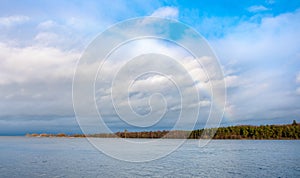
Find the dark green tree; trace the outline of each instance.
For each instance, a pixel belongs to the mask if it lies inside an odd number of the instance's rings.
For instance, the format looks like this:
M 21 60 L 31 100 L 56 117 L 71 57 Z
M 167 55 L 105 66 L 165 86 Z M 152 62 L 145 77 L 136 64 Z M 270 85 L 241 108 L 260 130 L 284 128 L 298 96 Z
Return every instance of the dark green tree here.
M 292 124 L 293 126 L 297 125 L 296 119 L 295 121 L 294 119 Z

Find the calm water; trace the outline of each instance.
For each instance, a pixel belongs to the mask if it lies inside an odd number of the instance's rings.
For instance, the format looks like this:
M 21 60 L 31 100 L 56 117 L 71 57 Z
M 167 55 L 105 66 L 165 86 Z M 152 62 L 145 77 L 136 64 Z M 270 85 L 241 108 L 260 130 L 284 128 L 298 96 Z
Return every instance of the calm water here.
M 161 159 L 144 163 L 133 163 L 117 160 L 109 157 L 95 149 L 86 139 L 82 138 L 70 139 L 72 138 L 37 138 L 15 137 L 0 137 L 0 177 L 143 177 L 147 176 L 156 177 L 263 177 L 300 177 L 300 141 L 295 140 L 291 141 L 283 140 L 278 141 L 264 140 L 214 140 L 203 148 L 199 148 L 196 140 L 189 140 L 175 152 Z M 110 145 L 110 139 L 99 139 L 99 142 L 105 142 Z M 179 140 L 170 140 L 170 142 L 176 142 Z

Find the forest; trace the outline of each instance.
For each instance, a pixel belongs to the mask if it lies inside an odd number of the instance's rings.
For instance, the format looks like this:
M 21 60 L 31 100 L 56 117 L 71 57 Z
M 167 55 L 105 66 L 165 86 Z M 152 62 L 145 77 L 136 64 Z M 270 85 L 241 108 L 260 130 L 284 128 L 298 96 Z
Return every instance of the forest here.
M 26 134 L 26 136 L 31 137 L 87 137 L 110 138 L 150 138 L 155 139 L 159 138 L 176 139 L 210 139 L 208 138 L 217 139 L 300 139 L 300 125 L 294 120 L 292 124 L 280 125 L 264 125 L 258 126 L 244 125 L 224 127 L 216 128 L 200 129 L 191 131 L 177 130 L 168 131 L 164 130 L 152 131 L 130 132 L 126 129 L 121 132 L 112 133 L 92 134 L 87 135 L 81 134 L 76 134 L 68 135 L 63 133 L 53 134 L 48 134 L 44 133 L 40 134 Z
M 252 126 L 248 125 L 234 126 L 216 128 L 196 130 L 192 131 L 188 138 L 190 138 L 194 139 L 205 138 L 212 136 L 213 136 L 213 139 L 299 139 L 300 137 L 300 124 L 297 124 L 295 120 L 294 119 L 293 124 L 285 125 L 270 125 Z

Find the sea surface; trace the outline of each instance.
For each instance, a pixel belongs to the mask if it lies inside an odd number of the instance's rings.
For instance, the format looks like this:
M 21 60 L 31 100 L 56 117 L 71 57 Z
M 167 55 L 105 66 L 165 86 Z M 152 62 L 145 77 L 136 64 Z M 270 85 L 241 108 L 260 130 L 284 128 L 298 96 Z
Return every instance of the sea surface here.
M 204 147 L 198 147 L 198 140 L 188 140 L 182 146 L 172 153 L 160 159 L 147 162 L 130 162 L 118 160 L 104 154 L 93 146 L 84 138 L 39 138 L 17 137 L 0 137 L 0 177 L 106 177 L 300 177 L 300 140 L 212 140 L 209 144 Z M 105 143 L 109 146 L 114 147 L 118 139 L 110 139 L 100 138 L 96 141 Z M 167 140 L 175 144 L 180 140 Z

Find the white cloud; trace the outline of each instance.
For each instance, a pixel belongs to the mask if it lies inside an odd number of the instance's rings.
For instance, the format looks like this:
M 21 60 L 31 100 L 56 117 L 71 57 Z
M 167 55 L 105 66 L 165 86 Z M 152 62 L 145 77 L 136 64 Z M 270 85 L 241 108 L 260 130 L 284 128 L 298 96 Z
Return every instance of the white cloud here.
M 0 17 L 0 26 L 4 26 L 9 27 L 15 25 L 21 24 L 29 20 L 30 18 L 28 16 L 16 15 L 14 16 Z
M 206 83 L 210 80 L 209 79 L 207 75 L 207 74 L 203 68 L 199 63 L 198 61 L 201 61 L 202 63 L 206 63 L 207 66 L 209 66 L 209 59 L 208 61 L 206 57 L 197 60 L 193 60 L 192 58 L 184 58 L 182 62 L 182 64 L 193 78 L 194 78 L 195 82 L 202 83 Z
M 46 20 L 48 21 L 41 22 L 38 26 L 39 29 L 49 29 L 56 26 L 57 25 L 56 22 L 55 22 L 51 20 Z
M 299 86 L 296 90 L 296 92 L 299 96 L 300 94 L 300 88 Z
M 270 10 L 264 6 L 260 5 L 254 5 L 256 6 L 252 6 L 246 9 L 250 12 L 257 12 Z
M 292 86 L 286 82 L 285 68 L 269 68 L 269 66 L 281 64 L 288 59 L 291 64 L 298 64 L 293 58 L 299 49 L 300 39 L 299 26 L 300 11 L 295 12 L 283 14 L 273 17 L 264 17 L 259 24 L 248 21 L 240 23 L 237 27 L 233 27 L 223 38 L 213 41 L 214 46 L 223 63 L 226 67 L 226 82 L 229 93 L 228 98 L 227 114 L 232 120 L 239 119 L 245 119 L 279 117 L 289 116 L 290 110 L 279 109 L 292 106 L 299 106 L 299 98 L 295 97 L 295 88 L 300 95 L 300 86 Z M 0 42 L 0 96 L 2 100 L 0 108 L 6 114 L 19 114 L 72 113 L 72 108 L 70 92 L 73 73 L 79 54 L 76 52 L 66 51 L 56 48 L 57 44 L 61 46 L 68 46 L 62 35 L 68 35 L 69 28 L 59 26 L 56 22 L 49 20 L 41 23 L 37 26 L 38 31 L 33 41 L 35 45 L 24 47 L 12 47 Z M 119 54 L 105 64 L 102 75 L 106 79 L 97 86 L 101 86 L 98 97 L 107 115 L 113 115 L 113 106 L 109 105 L 110 99 L 110 87 L 106 80 L 110 79 L 122 65 L 125 58 L 129 58 L 138 53 L 142 54 L 150 51 L 168 55 L 182 59 L 181 63 L 194 79 L 199 90 L 208 90 L 209 86 L 207 76 L 196 60 L 184 58 L 186 54 L 181 52 L 178 48 L 151 41 L 138 41 L 134 44 L 120 50 Z M 147 98 L 140 99 L 150 93 L 142 93 L 143 88 L 149 91 L 168 91 L 166 97 L 171 103 L 171 108 L 176 109 L 180 108 L 173 92 L 171 82 L 163 76 L 152 76 L 136 82 L 131 92 L 138 92 L 136 97 L 131 98 L 134 106 L 139 106 L 143 109 L 148 108 Z M 152 16 L 171 18 L 178 18 L 178 9 L 173 7 L 162 7 L 153 12 Z M 30 18 L 15 17 L 8 19 L 0 18 L 0 25 L 8 26 L 25 22 Z M 195 103 L 191 103 L 191 105 L 209 106 L 210 102 L 207 98 Z M 87 26 L 74 18 L 69 25 L 78 24 L 85 28 Z M 264 7 L 251 7 L 253 12 L 268 10 Z M 221 28 L 223 25 L 218 25 L 222 18 L 210 22 Z M 296 81 L 300 83 L 300 74 L 296 76 Z M 204 63 L 211 60 L 204 58 L 200 60 Z M 291 81 L 295 81 L 295 72 L 293 77 Z M 58 34 L 61 28 L 65 30 Z M 88 69 L 97 66 L 87 66 Z
M 142 80 L 138 80 L 134 82 L 134 85 L 132 89 L 134 93 L 135 92 L 141 91 L 146 89 L 149 90 L 149 89 L 152 90 L 161 88 L 161 86 L 165 86 L 163 87 L 169 86 L 169 82 L 170 82 L 168 78 L 164 76 L 158 75 L 153 75 L 155 76 L 150 76 L 147 78 Z
M 37 43 L 48 44 L 58 44 L 61 40 L 61 39 L 58 35 L 58 34 L 51 32 L 41 32 L 37 34 L 34 39 Z
M 300 10 L 293 13 L 282 14 L 274 17 L 266 17 L 262 18 L 259 24 L 255 23 L 243 22 L 238 25 L 230 30 L 231 32 L 226 34 L 223 38 L 212 41 L 212 43 L 217 53 L 221 59 L 227 59 L 227 62 L 231 60 L 240 62 L 255 62 L 255 64 L 260 64 L 262 60 L 264 62 L 268 61 L 272 63 L 280 61 L 285 61 L 287 57 L 291 55 L 295 58 L 300 52 L 298 45 L 300 42 L 300 33 L 298 29 L 300 28 L 300 24 L 298 20 L 300 17 Z
M 151 14 L 151 16 L 164 18 L 177 19 L 178 17 L 179 12 L 177 8 L 173 7 L 162 7 L 158 9 Z
M 114 88 L 114 92 L 119 93 L 121 90 L 122 96 L 118 94 L 118 103 L 122 103 L 119 105 L 128 105 L 128 100 L 132 108 L 139 113 L 145 113 L 149 112 L 149 98 L 154 94 L 159 93 L 163 95 L 168 105 L 168 109 L 176 112 L 181 109 L 180 93 L 186 97 L 189 97 L 184 101 L 192 101 L 184 104 L 186 108 L 190 108 L 201 107 L 205 108 L 210 105 L 210 88 L 209 81 L 204 71 L 198 61 L 192 57 L 183 48 L 179 48 L 178 46 L 166 41 L 154 39 L 144 39 L 130 42 L 121 46 L 115 51 L 109 57 L 102 67 L 100 72 L 98 74 L 98 78 L 96 84 L 96 95 L 97 103 L 100 108 L 102 116 L 109 117 L 118 115 L 114 111 L 114 107 L 111 101 L 111 82 L 120 69 L 124 67 L 127 63 L 129 61 L 139 55 L 153 53 L 165 55 L 170 57 L 177 61 L 179 66 L 188 72 L 183 75 L 180 71 L 176 73 L 172 63 L 166 63 L 162 60 L 154 62 L 150 60 L 143 63 L 139 62 L 130 68 L 129 67 L 127 73 L 121 73 L 125 78 L 129 76 L 130 72 L 136 68 L 141 69 L 146 72 L 150 72 L 147 69 L 150 65 L 157 68 L 157 70 L 163 69 L 163 75 L 152 73 L 147 73 L 137 78 L 131 78 L 135 80 L 129 87 L 124 80 L 117 80 L 118 85 L 123 87 Z M 198 59 L 209 68 L 213 66 L 210 65 L 212 59 L 206 57 Z M 158 105 L 152 105 L 152 112 L 158 112 L 164 108 Z M 189 74 L 195 82 L 194 86 L 189 84 L 186 76 Z M 198 90 L 201 96 L 200 101 L 193 93 L 192 87 L 195 87 L 194 90 Z M 168 116 L 169 119 L 178 117 L 172 115 L 172 117 Z M 177 90 L 177 86 L 181 87 L 180 91 Z M 175 84 L 173 83 L 172 79 L 176 79 Z M 152 102 L 157 102 L 160 100 L 155 100 Z M 128 90 L 128 92 L 123 93 L 123 92 Z
M 299 30 L 300 26 L 299 20 L 300 16 L 300 10 L 296 10 L 295 12 L 282 14 L 272 17 L 263 17 L 259 23 L 249 21 L 245 21 L 236 26 L 231 28 L 222 38 L 212 41 L 213 46 L 221 61 L 225 68 L 226 75 L 225 80 L 228 88 L 227 103 L 230 103 L 226 111 L 226 116 L 233 121 L 239 121 L 247 119 L 259 119 L 288 118 L 294 118 L 299 115 L 295 114 L 299 108 L 300 95 L 295 95 L 295 88 L 300 88 L 296 85 L 299 76 L 294 76 L 299 70 L 299 52 L 300 34 Z
M 38 43 L 34 46 L 22 47 L 15 47 L 0 43 L 0 87 L 0 96 L 2 99 L 2 105 L 0 101 L 0 109 L 5 111 L 0 115 L 26 115 L 65 114 L 69 115 L 73 114 L 71 94 L 72 89 L 71 87 L 74 70 L 80 54 L 75 51 L 64 51 L 57 48 L 44 46 Z M 124 63 L 124 59 L 131 59 L 133 55 L 155 52 L 164 54 L 180 60 L 182 59 L 182 64 L 197 81 L 206 80 L 205 74 L 198 70 L 199 64 L 191 58 L 184 58 L 187 53 L 182 49 L 175 46 L 160 41 L 152 40 L 138 41 L 134 44 L 119 48 L 119 52 L 112 53 L 112 58 L 105 63 L 101 74 L 102 79 L 98 86 L 97 99 L 101 104 L 105 103 L 101 108 L 105 110 L 105 114 L 110 116 L 114 115 L 114 107 L 108 103 L 111 103 L 110 92 L 111 85 L 107 81 L 112 79 L 117 71 L 121 68 Z M 143 112 L 149 110 L 148 101 L 148 96 L 158 91 L 165 94 L 166 99 L 172 108 L 179 106 L 180 100 L 177 90 L 173 83 L 165 76 L 153 75 L 136 81 L 130 91 L 140 93 L 142 97 L 132 97 L 131 102 L 136 109 Z M 38 42 L 52 41 L 52 32 L 41 32 L 34 38 Z M 184 87 L 186 82 L 183 76 L 172 76 L 179 78 L 178 84 Z M 204 107 L 209 104 L 209 100 L 202 100 L 197 104 Z M 85 70 L 90 71 L 89 69 L 99 67 L 95 65 L 87 65 Z M 188 89 L 180 92 L 189 93 Z M 152 100 L 157 103 L 160 100 Z M 152 108 L 158 110 L 161 108 Z M 124 88 L 119 89 L 124 91 Z M 188 103 L 192 105 L 195 103 Z
M 241 84 L 239 80 L 239 76 L 235 75 L 231 75 L 227 76 L 224 78 L 226 85 L 227 88 L 230 88 L 240 86 L 240 84 Z
M 2 84 L 5 84 L 17 82 L 24 82 L 33 80 L 38 78 L 43 79 L 47 78 L 50 79 L 53 77 L 70 77 L 73 75 L 73 71 L 75 64 L 78 59 L 79 53 L 65 52 L 55 48 L 34 46 L 30 47 L 21 48 L 15 47 L 11 47 L 0 43 L 0 53 L 1 63 L 0 67 L 1 71 L 0 80 Z
M 0 116 L 11 115 L 72 115 L 71 85 L 75 66 L 79 56 L 79 53 L 68 51 L 64 51 L 54 48 L 37 46 L 25 47 L 13 47 L 0 43 L 0 99 L 1 97 L 0 108 L 1 112 Z
M 296 77 L 296 83 L 299 83 L 300 85 L 300 71 Z
M 211 105 L 211 101 L 209 100 L 203 100 L 199 102 L 200 107 L 206 107 Z

